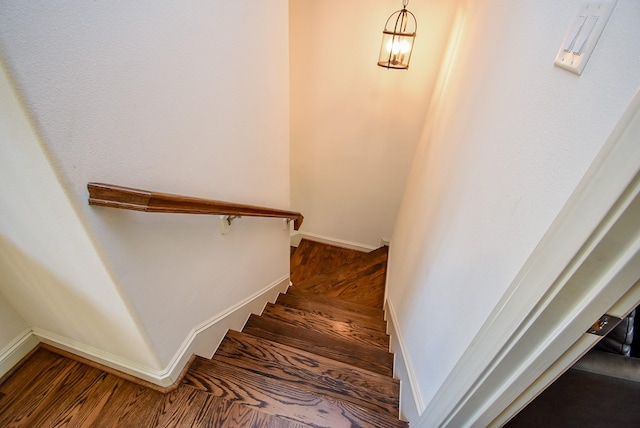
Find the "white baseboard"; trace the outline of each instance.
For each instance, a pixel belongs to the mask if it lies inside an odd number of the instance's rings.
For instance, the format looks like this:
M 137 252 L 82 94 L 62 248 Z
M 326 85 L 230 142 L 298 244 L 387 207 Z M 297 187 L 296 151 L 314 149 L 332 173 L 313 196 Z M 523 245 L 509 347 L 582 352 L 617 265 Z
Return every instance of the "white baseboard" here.
M 419 387 L 410 361 L 407 357 L 408 355 L 398 327 L 397 318 L 391 302 L 385 301 L 385 318 L 387 321 L 387 332 L 390 337 L 390 350 L 394 355 L 394 377 L 400 380 L 400 415 L 403 420 L 409 421 L 410 424 L 416 422 L 424 411 L 425 407 Z
M 280 292 L 285 292 L 290 284 L 288 275 L 257 292 L 225 311 L 216 315 L 193 329 L 178 350 L 166 369 L 161 371 L 144 367 L 115 355 L 86 345 L 40 328 L 34 328 L 32 336 L 36 342 L 27 352 L 41 341 L 92 361 L 163 387 L 168 387 L 175 383 L 186 365 L 193 354 L 209 358 L 213 355 L 226 333 L 230 329 L 241 330 L 251 313 L 260 314 L 268 301 L 274 302 Z M 4 361 L 0 358 L 0 364 Z
M 241 330 L 251 314 L 260 315 L 268 302 L 274 303 L 279 293 L 285 293 L 290 285 L 289 274 L 259 291 L 226 311 L 215 316 L 193 329 L 169 365 L 173 380 L 177 378 L 193 353 L 206 358 L 213 356 L 223 338 L 229 329 Z
M 158 370 L 145 367 L 116 355 L 94 347 L 85 344 L 39 327 L 33 327 L 33 333 L 40 342 L 44 343 L 78 356 L 147 381 L 163 387 L 169 386 L 173 383 L 167 379 L 163 372 Z
M 299 243 L 303 239 L 308 239 L 308 240 L 339 247 L 364 252 L 369 252 L 375 250 L 377 247 L 343 240 L 306 232 L 299 233 L 295 233 L 291 235 L 291 246 L 297 247 Z
M 30 328 L 25 330 L 0 351 L 0 378 L 7 373 L 38 345 L 39 341 L 33 334 L 32 330 Z

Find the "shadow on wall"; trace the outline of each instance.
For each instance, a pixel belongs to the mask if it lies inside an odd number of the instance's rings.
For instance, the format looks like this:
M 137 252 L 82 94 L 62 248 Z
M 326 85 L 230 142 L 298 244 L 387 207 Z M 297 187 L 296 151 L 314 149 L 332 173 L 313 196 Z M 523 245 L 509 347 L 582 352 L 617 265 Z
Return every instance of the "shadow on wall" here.
M 10 240 L 0 233 L 0 291 L 31 327 L 41 330 L 45 335 L 52 334 L 67 340 L 98 349 L 106 354 L 117 354 L 119 349 L 110 349 L 109 345 L 138 339 L 120 323 L 117 314 L 107 313 L 99 308 L 92 300 L 91 284 L 86 284 L 85 290 L 75 290 Z M 53 243 L 50 251 L 58 251 Z

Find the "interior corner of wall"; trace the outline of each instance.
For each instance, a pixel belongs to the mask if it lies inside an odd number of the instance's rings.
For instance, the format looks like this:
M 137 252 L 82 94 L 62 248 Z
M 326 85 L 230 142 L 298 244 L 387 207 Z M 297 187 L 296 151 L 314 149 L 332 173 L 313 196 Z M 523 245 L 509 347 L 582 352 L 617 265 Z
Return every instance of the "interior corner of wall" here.
M 38 345 L 39 341 L 37 337 L 33 333 L 32 329 L 28 328 L 20 334 L 6 346 L 2 349 L 0 349 L 0 378 L 10 371 Z

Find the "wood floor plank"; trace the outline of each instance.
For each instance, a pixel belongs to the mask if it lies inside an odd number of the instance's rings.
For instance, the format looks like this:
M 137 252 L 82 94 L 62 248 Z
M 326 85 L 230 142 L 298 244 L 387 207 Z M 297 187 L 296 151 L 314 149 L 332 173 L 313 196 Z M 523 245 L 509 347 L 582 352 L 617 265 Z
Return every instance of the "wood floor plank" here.
M 29 422 L 52 395 L 57 387 L 73 370 L 77 368 L 77 364 L 69 359 L 54 356 L 49 360 L 51 364 L 40 371 L 28 362 L 8 379 L 3 386 L 7 395 L 3 401 L 0 413 L 0 427 L 13 427 L 28 426 Z
M 194 425 L 196 420 L 203 417 L 202 411 L 209 397 L 200 390 L 181 386 L 165 395 L 156 425 L 158 428 L 181 427 L 190 427 Z
M 230 357 L 249 356 L 263 362 L 270 362 L 301 369 L 313 373 L 320 378 L 331 377 L 350 384 L 357 387 L 367 389 L 384 396 L 393 399 L 399 398 L 399 380 L 389 376 L 377 373 L 333 359 L 318 355 L 308 350 L 300 349 L 262 338 L 247 333 L 230 330 L 218 349 L 226 354 Z M 231 345 L 230 349 L 226 349 L 227 341 Z
M 1 378 L 4 380 L 0 384 L 0 392 L 8 393 L 6 392 L 14 393 L 21 387 L 25 387 L 25 382 L 39 375 L 39 373 L 50 367 L 57 358 L 55 354 L 41 348 L 34 351 L 24 362 L 20 363 L 21 365 L 19 369 L 15 371 L 9 376 Z
M 308 428 L 308 425 L 293 421 L 289 421 L 260 411 L 244 405 L 236 401 L 228 400 L 209 394 L 208 398 L 200 412 L 201 418 L 196 418 L 190 428 L 243 428 L 247 427 L 256 428 Z
M 286 294 L 280 294 L 276 300 L 276 304 L 298 309 L 302 311 L 324 317 L 331 320 L 341 322 L 351 322 L 359 326 L 374 330 L 380 331 L 384 333 L 386 330 L 386 322 L 382 317 L 372 316 L 345 309 L 336 304 L 336 301 L 343 302 L 336 299 L 327 300 L 323 302 L 317 299 L 313 299 L 312 295 L 303 296 L 288 293 Z
M 194 428 L 199 427 L 207 428 L 218 427 L 227 427 L 231 428 L 244 427 L 262 427 L 266 426 L 266 420 L 269 415 L 255 411 L 249 407 L 238 405 L 236 402 L 212 395 L 208 396 L 200 414 L 203 417 L 194 420 L 190 427 Z
M 2 420 L 1 415 L 5 415 L 9 406 L 15 406 L 16 401 L 20 400 L 25 395 L 25 391 L 28 391 L 34 387 L 34 382 L 42 377 L 47 379 L 51 379 L 57 375 L 57 370 L 61 370 L 68 363 L 54 354 L 46 350 L 38 349 L 35 353 L 30 356 L 22 365 L 19 370 L 15 372 L 0 385 L 0 392 L 7 395 L 0 403 L 0 420 Z
M 351 302 L 334 298 L 328 296 L 307 291 L 295 286 L 292 286 L 288 288 L 286 295 L 297 296 L 313 301 L 317 302 L 324 305 L 328 305 L 339 309 L 353 313 L 356 313 L 373 318 L 384 319 L 384 312 L 381 308 L 364 305 L 356 302 Z
M 385 267 L 387 262 L 387 250 L 375 250 L 374 252 L 366 254 L 343 265 L 329 272 L 323 273 L 297 281 L 292 281 L 294 285 L 305 289 L 316 287 L 320 284 L 324 284 L 324 286 L 330 286 L 333 284 L 346 282 L 354 280 Z
M 328 400 L 316 395 L 250 372 L 213 360 L 197 357 L 184 379 L 185 385 L 230 400 L 236 401 L 266 413 L 287 418 L 295 417 L 296 420 L 315 427 L 330 427 L 334 428 L 360 426 L 387 427 L 407 427 L 406 423 L 390 417 L 365 410 L 352 404 L 339 401 Z
M 329 336 L 318 332 L 288 324 L 277 320 L 251 315 L 243 328 L 244 332 L 302 350 L 307 351 L 370 371 L 392 377 L 393 355 L 387 352 L 367 346 L 362 346 L 351 341 Z
M 331 398 L 348 401 L 375 411 L 387 413 L 391 416 L 398 417 L 399 384 L 390 378 L 359 369 L 355 367 L 270 341 L 239 332 L 229 331 L 212 359 L 292 384 L 301 389 Z
M 98 428 L 116 428 L 129 426 L 134 427 L 153 427 L 157 425 L 157 419 L 163 400 L 163 394 L 148 388 L 133 383 L 122 379 L 114 386 L 110 397 L 96 418 L 93 425 Z
M 349 302 L 356 302 L 368 305 L 374 307 L 383 308 L 384 302 L 386 275 L 386 270 L 380 270 L 377 274 L 357 279 L 346 285 L 341 287 L 341 291 L 336 296 L 337 299 Z
M 95 409 L 105 402 L 102 398 L 107 394 L 112 385 L 117 381 L 116 377 L 94 368 L 76 363 L 77 368 L 69 373 L 48 398 L 47 402 L 41 408 L 35 417 L 28 424 L 35 427 L 59 427 L 66 426 L 87 427 L 92 425 L 90 417 Z M 92 407 L 84 404 L 88 402 L 93 403 Z
M 389 338 L 384 331 L 370 329 L 361 327 L 350 321 L 345 322 L 332 320 L 317 314 L 303 311 L 294 308 L 268 303 L 263 311 L 262 316 L 288 323 L 295 326 L 317 331 L 336 338 L 351 340 L 364 346 L 372 346 L 378 349 L 385 351 L 389 350 Z
M 307 292 L 347 300 L 381 309 L 383 303 L 379 296 L 384 296 L 384 283 L 386 275 L 386 261 L 368 265 L 352 275 L 337 275 L 342 278 L 329 278 L 325 280 L 316 282 L 301 282 L 294 286 L 299 288 Z M 354 299 L 353 293 L 345 295 L 345 291 L 354 288 L 354 283 L 360 294 L 356 294 Z
M 291 270 L 291 281 L 295 283 L 302 280 L 327 271 L 332 270 L 341 265 L 359 257 L 364 254 L 358 251 L 333 246 L 303 239 L 300 243 L 290 260 Z

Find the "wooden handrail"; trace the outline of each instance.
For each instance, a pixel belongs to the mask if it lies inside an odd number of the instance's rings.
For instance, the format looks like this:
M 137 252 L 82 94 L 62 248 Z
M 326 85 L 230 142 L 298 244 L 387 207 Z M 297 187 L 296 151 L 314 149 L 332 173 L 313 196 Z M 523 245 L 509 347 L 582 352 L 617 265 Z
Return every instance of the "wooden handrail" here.
M 155 192 L 100 183 L 88 183 L 89 196 L 89 204 L 93 205 L 148 212 L 175 213 L 204 214 L 213 214 L 233 216 L 252 216 L 263 217 L 286 218 L 294 221 L 294 230 L 298 230 L 303 222 L 303 215 L 298 212 L 240 204 Z

